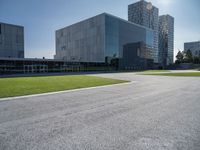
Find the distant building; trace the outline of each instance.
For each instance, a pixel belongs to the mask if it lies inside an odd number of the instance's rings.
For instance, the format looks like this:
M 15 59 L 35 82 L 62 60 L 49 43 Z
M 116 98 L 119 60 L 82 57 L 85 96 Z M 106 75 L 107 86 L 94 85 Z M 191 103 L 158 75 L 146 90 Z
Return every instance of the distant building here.
M 153 30 L 154 30 L 154 52 L 153 50 L 154 60 L 156 62 L 158 62 L 158 18 L 159 10 L 149 2 L 143 1 L 145 0 L 140 0 L 140 1 L 129 5 L 128 8 L 128 21 L 144 26 Z
M 24 58 L 24 27 L 20 26 L 3 23 L 0 22 L 0 57 L 5 58 Z
M 193 56 L 200 57 L 200 41 L 195 41 L 197 42 L 190 42 L 184 43 L 184 51 L 191 50 Z
M 145 48 L 145 54 L 141 56 L 146 59 L 150 59 L 154 60 L 155 55 L 153 49 L 153 30 L 119 18 L 105 13 L 99 15 L 64 28 L 56 31 L 56 52 L 55 59 L 59 59 L 71 62 L 91 62 L 112 64 L 118 62 L 118 66 L 121 61 L 119 61 L 123 58 L 123 54 L 124 46 L 127 44 L 133 43 L 142 42 Z
M 167 65 L 173 64 L 174 52 L 174 18 L 172 16 L 168 15 L 163 15 L 159 17 L 159 63 L 164 67 L 169 66 Z

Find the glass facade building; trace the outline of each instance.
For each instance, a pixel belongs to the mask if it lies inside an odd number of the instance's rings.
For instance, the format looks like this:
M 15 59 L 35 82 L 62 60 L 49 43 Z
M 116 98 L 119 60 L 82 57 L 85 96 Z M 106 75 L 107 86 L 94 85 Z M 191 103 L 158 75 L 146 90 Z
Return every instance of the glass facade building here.
M 140 0 L 140 1 L 129 5 L 128 8 L 128 21 L 144 26 L 153 30 L 154 32 L 154 62 L 158 63 L 158 21 L 159 17 L 158 16 L 159 12 L 158 8 L 157 8 L 150 3 L 147 2 L 143 0 Z
M 173 64 L 174 52 L 174 18 L 172 16 L 168 15 L 163 15 L 159 17 L 159 62 L 163 67 L 167 66 L 171 64 Z
M 72 62 L 88 62 L 113 63 L 113 61 L 117 60 L 117 62 L 121 62 L 119 60 L 123 58 L 123 54 L 124 46 L 128 44 L 141 42 L 145 45 L 145 49 L 140 57 L 147 59 L 154 59 L 155 55 L 153 50 L 154 42 L 154 31 L 150 29 L 122 19 L 108 14 L 104 13 L 99 15 L 83 21 L 75 24 L 56 31 L 56 53 L 55 58 L 64 60 Z

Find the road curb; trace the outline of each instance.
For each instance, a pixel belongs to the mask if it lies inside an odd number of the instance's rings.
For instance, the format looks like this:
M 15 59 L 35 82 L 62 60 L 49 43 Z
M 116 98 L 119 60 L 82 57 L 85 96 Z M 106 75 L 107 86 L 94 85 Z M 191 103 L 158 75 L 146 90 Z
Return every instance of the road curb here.
M 69 90 L 60 91 L 52 92 L 37 94 L 28 95 L 22 96 L 10 97 L 4 98 L 0 98 L 0 102 L 3 101 L 14 100 L 22 98 L 26 98 L 35 97 L 42 96 L 51 95 L 63 93 L 67 93 L 81 91 L 93 89 L 108 87 L 123 85 L 126 85 L 131 84 L 135 81 L 131 81 L 124 83 L 120 83 L 108 85 L 98 86 L 85 88 L 81 88 Z

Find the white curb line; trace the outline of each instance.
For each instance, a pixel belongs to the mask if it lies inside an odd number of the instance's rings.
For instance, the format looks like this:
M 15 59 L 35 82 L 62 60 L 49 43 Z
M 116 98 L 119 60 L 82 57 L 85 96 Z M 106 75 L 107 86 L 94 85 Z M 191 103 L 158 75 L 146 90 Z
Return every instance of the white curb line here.
M 15 99 L 26 98 L 41 96 L 52 95 L 54 94 L 65 93 L 80 91 L 88 90 L 93 89 L 106 87 L 110 87 L 114 86 L 123 85 L 131 84 L 135 81 L 131 81 L 129 82 L 123 83 L 119 83 L 108 85 L 99 86 L 93 87 L 83 88 L 68 90 L 53 92 L 46 93 L 36 94 L 21 96 L 14 97 L 0 98 L 0 101 L 15 100 Z

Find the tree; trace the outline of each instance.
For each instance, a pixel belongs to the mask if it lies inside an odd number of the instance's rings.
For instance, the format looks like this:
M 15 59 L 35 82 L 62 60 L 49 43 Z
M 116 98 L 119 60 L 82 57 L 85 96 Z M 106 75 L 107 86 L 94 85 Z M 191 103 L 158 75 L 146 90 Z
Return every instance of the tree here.
M 175 62 L 178 63 L 182 63 L 183 61 L 184 56 L 183 52 L 179 51 L 176 56 L 177 61 Z
M 186 50 L 188 51 L 181 51 L 183 52 L 179 51 L 178 52 L 176 56 L 176 60 L 175 62 L 176 64 L 185 63 L 189 63 L 200 64 L 200 56 L 198 57 L 199 56 L 194 56 L 194 58 L 190 49 Z

